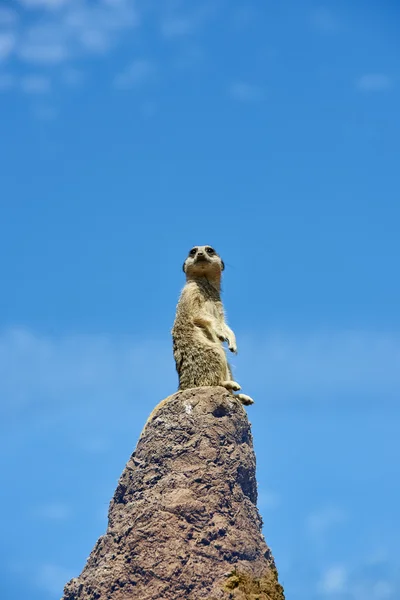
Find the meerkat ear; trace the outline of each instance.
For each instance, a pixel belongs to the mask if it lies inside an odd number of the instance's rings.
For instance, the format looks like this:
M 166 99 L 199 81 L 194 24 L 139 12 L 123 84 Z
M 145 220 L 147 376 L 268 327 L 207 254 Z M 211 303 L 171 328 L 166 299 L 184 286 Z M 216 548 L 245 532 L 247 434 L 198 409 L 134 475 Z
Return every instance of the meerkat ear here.
M 221 259 L 221 263 L 222 269 L 220 270 L 224 271 L 225 267 L 224 261 Z
M 186 271 L 185 270 L 186 260 L 183 264 L 182 269 L 185 274 Z

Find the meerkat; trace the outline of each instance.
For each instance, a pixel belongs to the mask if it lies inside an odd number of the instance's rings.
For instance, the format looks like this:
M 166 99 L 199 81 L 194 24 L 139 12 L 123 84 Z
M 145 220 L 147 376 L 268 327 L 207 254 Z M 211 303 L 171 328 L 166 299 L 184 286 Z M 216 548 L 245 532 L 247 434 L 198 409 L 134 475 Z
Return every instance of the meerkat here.
M 221 299 L 221 276 L 224 269 L 224 263 L 221 258 L 211 246 L 195 246 L 190 251 L 183 265 L 183 270 L 186 275 L 186 283 L 181 293 L 177 307 L 175 320 L 172 331 L 174 357 L 179 380 L 179 390 L 194 388 L 204 386 L 221 386 L 233 393 L 241 389 L 240 385 L 232 379 L 232 373 L 222 344 L 226 341 L 230 351 L 237 354 L 236 336 L 225 320 L 224 308 Z M 243 393 L 235 396 L 245 405 L 253 405 L 253 399 Z

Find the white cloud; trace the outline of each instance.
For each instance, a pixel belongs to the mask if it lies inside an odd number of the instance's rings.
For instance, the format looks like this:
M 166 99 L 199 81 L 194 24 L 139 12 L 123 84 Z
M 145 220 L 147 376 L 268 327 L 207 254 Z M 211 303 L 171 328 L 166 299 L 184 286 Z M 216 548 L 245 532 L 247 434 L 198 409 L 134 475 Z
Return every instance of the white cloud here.
M 374 584 L 373 589 L 373 593 L 374 597 L 378 600 L 383 600 L 387 598 L 391 598 L 394 596 L 395 592 L 394 586 L 390 582 L 386 581 L 379 581 Z
M 336 594 L 340 594 L 346 590 L 347 581 L 348 577 L 346 567 L 339 565 L 330 567 L 324 572 L 318 587 L 320 592 L 326 595 Z
M 84 398 L 84 407 L 106 405 L 117 397 L 120 403 L 130 403 L 142 393 L 160 399 L 177 390 L 177 381 L 168 334 L 161 341 L 138 339 L 134 337 L 92 336 L 79 335 L 56 337 L 41 336 L 25 330 L 10 330 L 0 334 L 0 411 L 4 418 L 24 414 L 27 407 L 34 406 L 36 417 L 61 414 L 64 410 L 73 412 Z M 382 409 L 387 401 L 397 403 L 400 391 L 400 337 L 370 333 L 322 333 L 314 335 L 265 334 L 259 339 L 247 337 L 237 332 L 239 344 L 238 366 L 239 382 L 247 381 L 278 406 L 310 400 L 321 404 L 333 397 L 338 404 L 345 393 L 346 403 L 358 402 L 361 397 L 364 406 L 378 399 Z M 346 517 L 339 508 L 327 506 L 313 513 L 307 520 L 308 531 L 316 538 L 320 538 L 335 525 L 341 524 Z M 154 356 L 157 356 L 157 380 L 151 375 Z
M 313 27 L 323 33 L 333 33 L 339 30 L 339 24 L 335 16 L 332 11 L 325 7 L 319 7 L 312 12 L 310 16 L 311 23 Z
M 0 77 L 0 92 L 3 91 L 7 91 L 15 87 L 16 82 L 16 78 L 12 75 L 8 74 L 1 74 Z
M 75 87 L 79 85 L 83 82 L 84 78 L 83 72 L 75 68 L 67 67 L 62 74 L 61 78 L 63 83 L 69 87 Z
M 39 567 L 36 579 L 37 586 L 52 595 L 61 597 L 63 588 L 68 581 L 73 577 L 73 573 L 69 570 L 63 567 L 49 563 L 45 563 Z
M 232 15 L 231 17 L 233 25 L 235 29 L 240 30 L 244 29 L 252 25 L 256 21 L 257 17 L 257 12 L 255 7 L 249 6 L 240 6 L 233 9 Z
M 128 402 L 130 406 L 138 394 L 150 391 L 161 398 L 176 391 L 177 385 L 169 339 L 163 343 L 126 337 L 73 335 L 57 338 L 36 335 L 24 330 L 11 330 L 0 335 L 0 396 L 2 400 L 0 411 L 4 418 L 16 414 L 23 415 L 27 407 L 34 406 L 37 418 L 49 415 L 49 410 L 56 414 L 65 410 L 72 411 L 84 401 L 85 409 L 102 403 L 111 403 L 117 398 L 120 403 Z M 155 381 L 151 374 L 153 370 L 154 356 L 157 356 L 159 378 Z
M 261 489 L 258 493 L 258 501 L 257 503 L 259 508 L 263 510 L 273 510 L 278 508 L 280 504 L 280 499 L 279 495 L 275 492 L 267 490 L 263 490 Z
M 92 54 L 104 54 L 110 49 L 111 45 L 111 38 L 107 31 L 100 30 L 96 29 L 83 29 L 79 35 L 79 40 L 81 45 Z
M 27 8 L 37 8 L 54 9 L 58 9 L 64 6 L 70 2 L 71 4 L 71 0 L 19 0 L 20 4 Z
M 58 116 L 58 112 L 54 107 L 50 106 L 38 106 L 34 108 L 33 113 L 36 118 L 43 121 L 54 121 Z
M 387 577 L 383 577 L 368 563 L 361 563 L 357 560 L 348 565 L 338 564 L 329 565 L 323 572 L 317 585 L 317 590 L 320 595 L 337 599 L 345 597 L 351 600 L 387 600 L 397 598 L 399 589 L 396 562 L 392 563 L 391 571 Z
M 204 6 L 201 10 L 194 11 L 189 14 L 178 14 L 177 12 L 173 12 L 164 16 L 161 20 L 160 26 L 162 35 L 166 38 L 174 38 L 186 36 L 194 34 L 209 18 L 213 11 L 210 4 L 209 6 Z
M 356 82 L 356 87 L 361 91 L 367 92 L 382 91 L 388 90 L 392 87 L 393 83 L 392 79 L 388 75 L 381 73 L 369 73 L 371 74 L 366 74 L 358 78 Z
M 97 4 L 91 4 L 87 2 L 74 8 L 67 12 L 63 22 L 64 29 L 72 41 L 76 41 L 87 50 L 96 52 L 103 51 L 113 46 L 118 36 L 123 32 L 137 26 L 138 22 L 137 14 L 131 3 L 126 0 L 117 3 Z
M 154 77 L 155 71 L 155 65 L 147 59 L 137 59 L 121 73 L 115 78 L 115 86 L 122 89 L 127 89 L 139 86 L 149 81 Z
M 331 529 L 338 525 L 341 525 L 346 519 L 346 515 L 340 508 L 332 506 L 328 506 L 314 512 L 309 515 L 306 521 L 307 529 L 314 539 L 323 540 Z
M 6 32 L 4 33 L 0 33 L 0 61 L 3 61 L 9 57 L 13 50 L 16 42 L 16 38 L 14 34 L 10 32 Z
M 262 97 L 262 91 L 260 87 L 256 85 L 241 81 L 239 81 L 234 83 L 230 86 L 229 91 L 230 95 L 236 100 L 243 102 L 254 102 L 260 100 Z
M 63 39 L 62 35 L 58 38 L 57 34 L 50 31 L 47 28 L 30 30 L 17 49 L 17 54 L 20 59 L 27 63 L 42 65 L 55 65 L 64 62 L 69 58 L 70 54 L 68 47 L 67 40 Z
M 157 110 L 157 106 L 155 102 L 153 101 L 145 101 L 141 106 L 141 113 L 142 113 L 144 117 L 149 118 L 153 117 L 155 114 Z
M 82 62 L 89 57 L 101 57 L 113 51 L 133 31 L 139 27 L 141 13 L 151 14 L 160 35 L 165 38 L 173 38 L 191 35 L 201 27 L 213 13 L 215 9 L 211 4 L 181 13 L 181 3 L 170 3 L 156 8 L 126 0 L 42 0 L 17 0 L 19 6 L 18 13 L 5 9 L 0 9 L 0 24 L 6 24 L 7 30 L 0 33 L 0 61 L 7 61 L 11 55 L 26 68 L 34 70 L 34 73 L 27 73 L 28 77 L 42 76 L 51 70 L 51 79 L 54 85 L 60 83 L 72 87 L 82 82 L 79 67 Z M 144 59 L 137 59 L 122 73 L 113 78 L 115 86 L 122 88 L 135 87 L 151 80 L 155 72 L 154 64 Z M 36 86 L 21 81 L 20 84 L 12 86 L 4 84 L 2 89 L 13 89 L 33 93 L 40 93 L 40 85 Z M 10 65 L 12 75 L 16 75 L 15 60 Z M 146 114 L 154 111 L 145 109 Z M 54 71 L 58 68 L 57 74 L 53 77 Z M 188 63 L 188 56 L 183 58 Z
M 41 75 L 30 75 L 23 77 L 20 81 L 20 86 L 22 91 L 28 94 L 44 94 L 49 92 L 51 88 L 51 84 L 50 79 L 46 77 Z
M 108 440 L 104 437 L 97 436 L 91 435 L 87 435 L 84 439 L 80 440 L 78 444 L 80 448 L 89 454 L 97 455 L 106 453 L 110 448 Z
M 8 8 L 2 7 L 0 7 L 0 25 L 5 26 L 11 25 L 15 24 L 18 20 L 18 16 L 16 12 Z
M 107 2 L 95 3 L 88 0 L 23 0 L 22 4 L 27 9 L 36 9 L 30 13 L 30 19 L 24 18 L 21 22 L 16 53 L 21 61 L 29 64 L 54 65 L 65 62 L 72 58 L 79 59 L 92 54 L 97 54 L 106 52 L 114 47 L 123 33 L 136 26 L 138 22 L 136 10 L 130 1 Z
M 179 53 L 172 62 L 173 67 L 178 70 L 188 70 L 192 71 L 198 65 L 204 61 L 205 57 L 205 52 L 203 48 L 195 43 L 190 42 L 180 49 Z
M 238 336 L 239 344 L 239 356 L 230 360 L 239 365 L 240 373 L 246 372 L 246 379 L 253 382 L 260 381 L 260 373 L 265 373 L 262 379 L 263 393 L 281 404 L 283 400 L 303 402 L 310 400 L 320 403 L 334 399 L 337 403 L 344 394 L 347 401 L 358 402 L 361 396 L 364 406 L 372 398 L 378 398 L 381 406 L 388 402 L 397 402 L 400 392 L 400 336 L 395 334 L 382 334 L 374 332 L 352 331 L 343 331 L 331 332 L 320 332 L 294 335 L 273 333 L 255 337 Z
M 109 508 L 108 504 L 107 504 L 98 509 L 95 513 L 98 519 L 98 520 L 106 524 L 108 519 L 108 514 Z
M 56 521 L 63 521 L 68 519 L 71 515 L 71 510 L 69 506 L 64 503 L 55 502 L 53 503 L 48 503 L 38 507 L 34 511 L 34 516 L 45 520 Z
M 190 18 L 186 17 L 171 17 L 167 18 L 162 22 L 161 27 L 162 34 L 166 37 L 175 37 L 187 35 L 191 34 L 195 30 L 196 26 L 196 21 Z
M 5 92 L 14 89 L 18 89 L 27 94 L 32 95 L 44 95 L 51 91 L 51 80 L 46 76 L 35 74 L 18 77 L 8 73 L 0 75 L 0 92 Z M 34 114 L 39 117 L 47 120 L 56 116 L 56 110 L 51 107 L 42 107 L 35 107 Z

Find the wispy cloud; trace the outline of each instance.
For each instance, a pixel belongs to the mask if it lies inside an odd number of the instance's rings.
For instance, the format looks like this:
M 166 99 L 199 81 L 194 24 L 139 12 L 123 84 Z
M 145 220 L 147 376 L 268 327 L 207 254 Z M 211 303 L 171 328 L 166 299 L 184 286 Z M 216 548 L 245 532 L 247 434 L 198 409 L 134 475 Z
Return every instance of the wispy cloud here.
M 69 0 L 19 0 L 20 4 L 26 7 L 31 8 L 47 8 L 52 10 L 60 8 L 68 3 Z
M 45 94 L 49 92 L 51 88 L 51 83 L 49 78 L 41 75 L 30 75 L 23 77 L 20 81 L 20 86 L 23 92 L 30 94 Z
M 172 40 L 191 37 L 208 21 L 215 11 L 215 5 L 209 4 L 199 7 L 183 7 L 181 3 L 168 3 L 164 5 L 148 7 L 143 2 L 135 3 L 130 0 L 101 0 L 94 2 L 90 0 L 18 0 L 18 12 L 0 8 L 0 62 L 7 66 L 7 73 L 20 78 L 21 65 L 27 76 L 46 76 L 54 89 L 60 84 L 71 88 L 84 80 L 83 71 L 88 58 L 100 59 L 114 51 L 138 28 L 145 17 L 153 19 L 153 26 L 159 37 L 165 40 Z M 132 62 L 124 71 L 111 78 L 116 88 L 123 89 L 135 88 L 153 79 L 155 71 L 154 63 L 133 54 Z M 11 85 L 4 81 L 0 91 L 10 90 L 36 93 L 34 87 L 21 82 Z M 179 60 L 188 62 L 188 51 L 185 47 Z
M 168 17 L 162 22 L 161 27 L 162 34 L 166 37 L 174 37 L 187 35 L 193 32 L 196 26 L 196 22 L 192 19 L 188 17 Z
M 325 597 L 338 599 L 345 598 L 351 600 L 386 600 L 398 598 L 399 584 L 398 578 L 391 568 L 387 571 L 385 576 L 371 568 L 371 565 L 365 563 L 357 566 L 338 564 L 329 565 L 322 573 L 319 581 L 317 585 L 317 592 Z
M 394 586 L 391 582 L 383 580 L 384 581 L 378 581 L 373 585 L 372 590 L 373 597 L 377 600 L 384 600 L 390 598 L 394 598 L 396 595 L 396 590 Z M 363 597 L 366 598 L 365 594 Z
M 68 408 L 85 397 L 85 406 L 98 402 L 108 402 L 117 396 L 121 402 L 130 401 L 142 390 L 148 394 L 151 380 L 151 394 L 161 398 L 175 391 L 178 385 L 168 336 L 163 341 L 138 339 L 133 337 L 92 336 L 78 335 L 55 338 L 43 336 L 24 330 L 11 330 L 0 335 L 0 380 L 1 412 L 6 416 L 15 413 L 23 414 L 26 407 L 33 406 L 39 415 L 41 407 L 49 407 L 53 410 Z M 247 381 L 279 406 L 285 403 L 303 403 L 309 400 L 320 404 L 334 397 L 336 404 L 344 396 L 346 403 L 362 401 L 364 406 L 378 398 L 381 408 L 388 401 L 397 403 L 400 391 L 400 336 L 364 332 L 304 334 L 266 334 L 256 338 L 238 333 L 239 355 L 234 360 L 234 374 L 237 366 L 239 382 Z M 310 532 L 322 531 L 344 517 L 337 508 L 326 507 L 309 516 L 308 527 Z M 151 375 L 156 354 L 158 375 L 156 382 Z
M 239 6 L 233 9 L 231 16 L 231 18 L 234 29 L 238 30 L 242 30 L 250 26 L 257 18 L 257 12 L 254 6 L 246 6 L 242 5 L 244 6 Z
M 336 33 L 339 29 L 339 23 L 336 17 L 332 11 L 326 7 L 320 6 L 322 7 L 317 8 L 311 13 L 310 18 L 311 23 L 314 28 L 322 33 Z
M 293 335 L 273 333 L 255 337 L 239 337 L 239 355 L 232 363 L 238 363 L 241 374 L 245 370 L 246 378 L 251 382 L 257 381 L 263 372 L 263 392 L 281 404 L 285 400 L 303 403 L 307 401 L 322 403 L 333 399 L 337 402 L 344 397 L 347 402 L 359 402 L 361 397 L 364 407 L 370 400 L 378 397 L 381 407 L 387 402 L 398 402 L 400 391 L 400 335 L 358 331 L 344 331 L 330 332 L 313 333 Z
M 229 88 L 229 93 L 231 97 L 240 102 L 249 103 L 255 102 L 261 100 L 263 96 L 262 90 L 259 86 L 242 81 L 238 81 L 233 83 Z
M 145 101 L 141 106 L 141 112 L 144 117 L 149 118 L 153 117 L 157 111 L 157 104 L 153 101 Z
M 258 494 L 258 501 L 257 503 L 259 508 L 263 510 L 273 510 L 278 508 L 281 502 L 280 496 L 275 492 L 269 490 L 265 490 L 261 489 Z
M 137 26 L 138 20 L 136 9 L 129 0 L 93 2 L 86 0 L 19 0 L 24 10 L 19 21 L 14 12 L 4 9 L 0 11 L 0 22 L 6 28 L 0 35 L 0 60 L 13 56 L 23 63 L 45 66 L 52 66 L 66 62 L 71 59 L 80 60 L 89 55 L 101 54 L 115 47 L 122 35 L 127 31 Z
M 57 502 L 53 502 L 42 505 L 38 507 L 33 511 L 33 515 L 37 518 L 53 521 L 63 521 L 68 519 L 71 515 L 71 510 L 69 506 L 64 503 Z
M 66 61 L 71 55 L 67 44 L 62 41 L 60 41 L 47 30 L 36 29 L 29 32 L 16 51 L 17 55 L 22 61 L 35 65 L 55 65 Z
M 18 22 L 18 17 L 17 13 L 13 10 L 9 8 L 4 7 L 0 7 L 0 25 L 5 26 L 13 25 Z
M 17 89 L 28 95 L 43 95 L 49 93 L 51 90 L 51 81 L 49 77 L 44 75 L 36 74 L 21 76 L 16 76 L 8 73 L 0 75 L 0 91 L 7 91 Z
M 13 75 L 7 74 L 3 74 L 1 75 L 0 76 L 0 91 L 7 91 L 13 89 L 16 84 L 16 79 Z
M 87 453 L 95 455 L 103 454 L 109 450 L 109 444 L 108 440 L 98 435 L 91 434 L 93 435 L 88 435 L 83 439 L 79 440 L 79 447 Z
M 62 595 L 62 591 L 67 581 L 73 577 L 74 573 L 63 567 L 49 563 L 45 563 L 39 567 L 36 578 L 36 583 L 39 588 L 52 595 L 60 597 Z
M 342 565 L 337 565 L 328 567 L 323 574 L 318 586 L 320 592 L 325 595 L 335 595 L 340 594 L 346 590 L 347 582 L 347 577 L 348 577 L 346 568 Z
M 84 80 L 84 75 L 82 71 L 78 69 L 72 67 L 68 67 L 61 73 L 61 79 L 64 84 L 69 87 L 75 87 L 80 85 Z
M 161 398 L 175 391 L 177 384 L 172 359 L 169 340 L 164 344 L 159 342 L 125 337 L 75 335 L 56 338 L 37 335 L 25 330 L 13 330 L 0 335 L 0 394 L 2 401 L 0 408 L 3 417 L 26 414 L 26 409 L 33 407 L 37 416 L 72 410 L 84 400 L 85 407 L 111 402 L 117 397 L 120 403 L 129 402 L 144 390 L 149 389 L 149 381 L 156 398 L 158 393 Z M 154 356 L 157 356 L 159 379 L 155 383 L 152 377 Z
M 331 529 L 344 523 L 346 519 L 346 516 L 343 510 L 338 507 L 332 506 L 328 506 L 311 513 L 307 518 L 306 523 L 307 529 L 313 538 L 319 540 L 323 540 Z
M 117 75 L 114 82 L 116 87 L 122 89 L 127 89 L 140 86 L 154 78 L 156 70 L 154 63 L 145 59 L 137 59 L 130 64 L 124 71 Z
M 42 121 L 54 121 L 58 116 L 58 110 L 51 106 L 37 106 L 33 109 L 33 113 L 36 118 Z
M 13 50 L 16 43 L 16 36 L 11 32 L 6 32 L 4 33 L 0 33 L 0 62 L 8 58 L 11 54 Z
M 369 73 L 371 74 L 366 74 L 360 77 L 356 80 L 356 86 L 360 91 L 367 92 L 376 92 L 385 91 L 391 88 L 393 84 L 392 78 L 383 73 Z
M 161 20 L 160 26 L 162 35 L 166 38 L 173 38 L 191 35 L 198 31 L 201 26 L 209 19 L 213 12 L 211 5 L 204 5 L 204 7 L 184 14 L 175 10 L 166 14 Z

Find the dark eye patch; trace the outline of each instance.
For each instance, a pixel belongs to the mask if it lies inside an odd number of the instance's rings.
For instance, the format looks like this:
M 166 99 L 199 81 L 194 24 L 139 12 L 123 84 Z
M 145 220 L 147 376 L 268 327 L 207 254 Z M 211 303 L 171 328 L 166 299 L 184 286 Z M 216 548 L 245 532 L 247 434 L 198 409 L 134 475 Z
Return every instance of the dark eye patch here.
M 214 255 L 216 253 L 214 249 L 210 247 L 208 247 L 207 246 L 206 251 L 209 255 Z
M 197 248 L 194 248 L 190 250 L 189 255 L 190 256 L 194 256 L 196 254 Z

